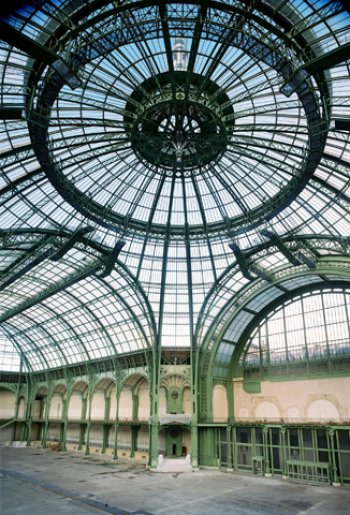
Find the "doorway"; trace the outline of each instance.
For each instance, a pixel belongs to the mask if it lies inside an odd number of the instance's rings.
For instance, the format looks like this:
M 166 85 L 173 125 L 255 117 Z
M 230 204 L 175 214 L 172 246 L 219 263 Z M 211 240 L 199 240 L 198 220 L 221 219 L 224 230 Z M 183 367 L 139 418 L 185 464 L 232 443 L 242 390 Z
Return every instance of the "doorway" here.
M 165 430 L 165 456 L 169 458 L 174 458 L 185 457 L 191 453 L 191 433 L 188 427 L 180 426 L 168 426 Z
M 182 435 L 183 431 L 181 427 L 176 426 L 167 428 L 166 433 L 166 457 L 180 457 L 183 455 L 182 452 Z

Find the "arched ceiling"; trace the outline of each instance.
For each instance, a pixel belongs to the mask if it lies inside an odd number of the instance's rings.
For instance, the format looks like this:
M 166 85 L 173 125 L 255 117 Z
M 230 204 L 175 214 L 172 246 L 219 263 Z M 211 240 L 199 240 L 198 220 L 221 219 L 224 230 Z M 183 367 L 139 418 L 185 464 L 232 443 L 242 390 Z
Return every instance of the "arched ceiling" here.
M 350 117 L 349 44 L 350 16 L 345 2 L 331 1 L 249 0 L 172 2 L 168 1 L 130 1 L 126 2 L 52 0 L 20 3 L 17 8 L 8 6 L 0 20 L 0 228 L 0 326 L 4 369 L 18 366 L 13 347 L 34 371 L 148 349 L 153 345 L 180 346 L 199 344 L 231 298 L 247 284 L 264 284 L 271 293 L 280 269 L 307 279 L 324 259 L 334 263 L 349 256 L 350 215 L 349 146 Z M 326 281 L 339 280 L 337 273 L 328 272 Z

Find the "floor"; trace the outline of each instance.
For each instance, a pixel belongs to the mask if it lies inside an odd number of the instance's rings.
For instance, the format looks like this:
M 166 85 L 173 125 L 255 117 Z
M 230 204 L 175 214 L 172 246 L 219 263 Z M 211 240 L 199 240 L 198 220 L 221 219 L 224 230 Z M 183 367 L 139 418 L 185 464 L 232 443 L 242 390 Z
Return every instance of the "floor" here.
M 350 488 L 340 487 L 322 487 L 292 483 L 279 479 L 267 478 L 201 469 L 195 472 L 171 473 L 159 473 L 145 470 L 144 466 L 128 461 L 115 463 L 111 459 L 96 455 L 87 458 L 78 453 L 62 453 L 32 448 L 14 448 L 2 447 L 1 452 L 0 472 L 1 482 L 1 514 L 6 515 L 22 514 L 41 515 L 97 514 L 134 515 L 222 515 L 228 514 L 241 515 L 263 514 L 270 515 L 349 515 Z

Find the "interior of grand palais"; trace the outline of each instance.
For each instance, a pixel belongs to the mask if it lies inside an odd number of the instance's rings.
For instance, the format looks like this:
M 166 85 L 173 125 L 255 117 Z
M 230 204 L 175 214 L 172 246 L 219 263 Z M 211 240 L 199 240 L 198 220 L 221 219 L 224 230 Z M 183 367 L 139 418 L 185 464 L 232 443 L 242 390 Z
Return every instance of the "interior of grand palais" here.
M 0 468 L 2 513 L 44 515 L 104 513 L 158 515 L 214 514 L 319 515 L 349 514 L 350 500 L 350 1 L 334 0 L 31 0 L 3 2 L 0 11 Z

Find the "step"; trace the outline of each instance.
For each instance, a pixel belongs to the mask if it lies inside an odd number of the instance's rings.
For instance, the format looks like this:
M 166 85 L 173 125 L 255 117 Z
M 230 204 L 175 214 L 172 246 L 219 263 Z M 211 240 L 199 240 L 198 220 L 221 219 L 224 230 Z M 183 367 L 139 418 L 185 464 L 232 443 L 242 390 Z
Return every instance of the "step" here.
M 190 455 L 180 458 L 164 458 L 161 454 L 158 458 L 157 472 L 167 473 L 190 472 L 192 471 L 192 467 L 190 457 Z

